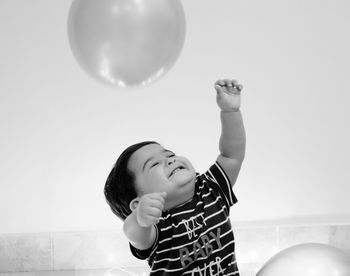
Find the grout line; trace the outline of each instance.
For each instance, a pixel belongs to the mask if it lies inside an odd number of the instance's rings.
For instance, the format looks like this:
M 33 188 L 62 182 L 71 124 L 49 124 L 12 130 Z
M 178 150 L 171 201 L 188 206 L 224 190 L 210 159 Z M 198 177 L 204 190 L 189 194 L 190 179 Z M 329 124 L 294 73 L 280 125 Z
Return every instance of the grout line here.
M 279 251 L 280 249 L 280 227 L 278 224 L 276 227 L 276 246 L 278 247 L 275 249 Z
M 54 247 L 53 238 L 53 234 L 51 231 L 50 233 L 51 249 L 51 270 L 54 270 Z

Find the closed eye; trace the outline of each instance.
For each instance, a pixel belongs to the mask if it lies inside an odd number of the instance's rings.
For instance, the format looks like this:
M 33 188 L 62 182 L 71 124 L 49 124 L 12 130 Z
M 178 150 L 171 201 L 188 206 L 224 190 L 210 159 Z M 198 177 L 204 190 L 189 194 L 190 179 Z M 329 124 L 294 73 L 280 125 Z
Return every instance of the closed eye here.
M 164 150 L 165 153 L 168 158 L 171 157 L 175 157 L 176 156 L 174 152 L 169 150 Z
M 158 165 L 160 163 L 158 162 L 154 163 L 151 167 L 152 168 Z

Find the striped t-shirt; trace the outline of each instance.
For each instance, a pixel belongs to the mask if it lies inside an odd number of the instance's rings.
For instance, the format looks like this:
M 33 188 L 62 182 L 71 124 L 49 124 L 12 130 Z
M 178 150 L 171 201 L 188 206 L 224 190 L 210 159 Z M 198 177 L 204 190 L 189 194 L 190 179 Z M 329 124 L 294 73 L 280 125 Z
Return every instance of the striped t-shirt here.
M 228 178 L 220 165 L 216 162 L 207 172 L 201 175 L 197 174 L 194 197 L 191 201 L 167 211 L 164 211 L 160 220 L 156 226 L 157 232 L 156 240 L 154 244 L 150 249 L 144 250 L 138 250 L 130 244 L 131 251 L 136 258 L 143 259 L 147 259 L 151 269 L 150 275 L 174 275 L 207 276 L 232 275 L 239 276 L 236 260 L 235 251 L 235 242 L 229 216 L 230 207 L 237 202 Z

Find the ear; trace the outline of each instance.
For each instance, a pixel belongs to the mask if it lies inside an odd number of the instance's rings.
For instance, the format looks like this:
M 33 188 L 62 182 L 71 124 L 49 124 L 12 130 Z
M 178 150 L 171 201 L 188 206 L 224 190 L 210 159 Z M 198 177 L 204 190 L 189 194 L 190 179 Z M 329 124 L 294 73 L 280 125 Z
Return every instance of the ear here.
M 140 199 L 139 197 L 138 197 L 134 199 L 130 202 L 129 207 L 131 210 L 132 211 L 134 211 L 137 207 L 139 203 Z

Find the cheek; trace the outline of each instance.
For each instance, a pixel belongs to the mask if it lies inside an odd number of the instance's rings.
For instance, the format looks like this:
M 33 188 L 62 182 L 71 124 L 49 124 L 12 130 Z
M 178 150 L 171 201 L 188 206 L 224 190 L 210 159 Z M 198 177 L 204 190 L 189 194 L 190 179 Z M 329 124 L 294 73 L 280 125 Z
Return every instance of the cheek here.
M 151 171 L 150 172 L 147 177 L 149 183 L 162 183 L 167 180 L 167 178 L 163 169 L 161 168 L 156 168 Z
M 185 157 L 180 156 L 179 159 L 181 161 L 185 163 L 190 167 L 193 168 L 192 163 Z
M 144 187 L 144 192 L 149 193 L 155 193 L 159 192 L 164 191 L 169 184 L 169 180 L 165 177 L 164 173 L 157 171 L 155 171 L 151 173 L 145 178 Z

